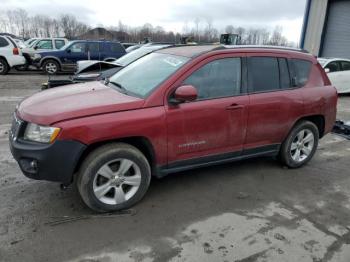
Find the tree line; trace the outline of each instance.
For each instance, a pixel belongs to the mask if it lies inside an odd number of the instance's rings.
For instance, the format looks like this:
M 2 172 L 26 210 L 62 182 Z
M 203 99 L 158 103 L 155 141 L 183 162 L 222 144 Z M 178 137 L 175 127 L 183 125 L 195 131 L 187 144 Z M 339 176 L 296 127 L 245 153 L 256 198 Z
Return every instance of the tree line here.
M 255 44 L 289 46 L 297 45 L 287 40 L 283 35 L 282 27 L 277 26 L 272 30 L 261 27 L 252 27 L 248 28 L 235 25 L 228 25 L 224 28 L 220 29 L 216 28 L 212 19 L 205 19 L 195 18 L 193 21 L 184 23 L 181 33 L 165 30 L 162 26 L 157 26 L 147 23 L 142 26 L 136 27 L 129 26 L 119 21 L 118 25 L 112 26 L 107 26 L 99 25 L 99 27 L 103 27 L 111 31 L 120 32 L 124 33 L 125 37 L 124 41 L 131 42 L 138 42 L 143 40 L 144 38 L 149 37 L 155 42 L 180 42 L 181 37 L 185 36 L 195 42 L 202 43 L 210 43 L 219 42 L 221 33 L 235 33 L 241 36 L 241 44 Z M 23 9 L 19 8 L 17 9 L 4 11 L 0 12 L 0 32 L 4 32 L 13 34 L 25 39 L 33 37 L 65 37 L 69 39 L 76 39 L 81 35 L 92 29 L 90 25 L 80 21 L 73 15 L 69 14 L 62 14 L 55 19 L 46 15 L 37 15 L 31 16 Z

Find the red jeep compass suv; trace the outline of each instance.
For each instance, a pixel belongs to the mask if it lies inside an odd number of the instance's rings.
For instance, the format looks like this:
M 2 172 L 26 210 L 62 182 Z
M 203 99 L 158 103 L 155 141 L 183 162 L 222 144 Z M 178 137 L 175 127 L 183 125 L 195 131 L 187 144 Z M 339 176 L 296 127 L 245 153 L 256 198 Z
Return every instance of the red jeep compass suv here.
M 284 164 L 291 168 L 301 167 L 313 157 L 320 138 L 332 130 L 336 115 L 337 93 L 314 56 L 299 50 L 277 48 L 244 46 L 229 48 L 222 46 L 208 45 L 204 46 L 179 46 L 163 49 L 145 56 L 119 71 L 107 81 L 66 86 L 38 93 L 21 102 L 16 110 L 10 135 L 10 148 L 23 173 L 29 178 L 56 181 L 66 184 L 76 181 L 81 197 L 90 208 L 100 212 L 118 210 L 130 207 L 140 200 L 148 189 L 152 176 L 161 177 L 170 173 L 259 156 L 278 156 Z

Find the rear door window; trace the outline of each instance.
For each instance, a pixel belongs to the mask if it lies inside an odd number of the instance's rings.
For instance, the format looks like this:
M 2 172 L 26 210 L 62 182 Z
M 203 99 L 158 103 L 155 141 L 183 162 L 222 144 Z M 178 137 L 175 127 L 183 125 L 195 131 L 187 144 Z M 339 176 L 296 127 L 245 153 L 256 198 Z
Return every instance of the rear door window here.
M 248 88 L 250 92 L 263 92 L 276 90 L 280 90 L 280 85 L 279 68 L 278 59 L 274 57 L 248 57 L 247 61 L 248 69 Z
M 92 43 L 88 43 L 88 51 L 90 51 L 92 53 L 98 53 L 99 51 L 99 44 L 98 42 L 94 42 Z
M 309 78 L 312 63 L 310 61 L 299 59 L 292 59 L 293 65 L 294 63 L 295 75 L 295 84 L 299 87 L 304 86 L 307 82 Z
M 9 45 L 8 41 L 2 37 L 0 37 L 0 48 L 3 47 L 5 47 Z

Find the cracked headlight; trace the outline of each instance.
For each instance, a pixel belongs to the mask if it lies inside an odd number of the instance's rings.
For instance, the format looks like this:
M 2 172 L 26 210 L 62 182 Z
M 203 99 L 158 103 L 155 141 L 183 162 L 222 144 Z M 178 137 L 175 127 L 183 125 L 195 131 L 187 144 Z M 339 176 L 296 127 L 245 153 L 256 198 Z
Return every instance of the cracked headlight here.
M 41 55 L 36 53 L 32 55 L 31 54 L 31 59 L 36 60 L 40 60 L 41 59 Z
M 60 131 L 60 128 L 55 127 L 43 126 L 32 123 L 28 123 L 26 129 L 24 133 L 24 139 L 26 140 L 44 143 L 52 143 L 56 138 Z

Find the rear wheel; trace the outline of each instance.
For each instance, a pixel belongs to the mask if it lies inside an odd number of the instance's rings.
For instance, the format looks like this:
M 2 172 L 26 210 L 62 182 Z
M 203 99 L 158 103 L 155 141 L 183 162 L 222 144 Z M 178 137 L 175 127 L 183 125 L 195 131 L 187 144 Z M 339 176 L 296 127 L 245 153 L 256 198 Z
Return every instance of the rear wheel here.
M 0 58 L 0 75 L 4 75 L 7 74 L 10 68 L 9 67 L 6 60 L 2 58 Z
M 58 62 L 54 60 L 50 59 L 44 62 L 42 67 L 44 72 L 48 74 L 56 74 L 58 72 L 60 68 Z
M 283 163 L 287 166 L 291 168 L 297 168 L 305 164 L 310 161 L 314 154 L 317 148 L 318 144 L 319 136 L 319 132 L 317 126 L 313 123 L 309 121 L 302 121 L 296 125 L 290 133 L 287 138 L 282 145 L 280 152 L 280 158 Z
M 92 209 L 98 212 L 107 212 L 120 210 L 128 208 L 140 201 L 145 194 L 149 186 L 151 178 L 151 171 L 149 163 L 143 154 L 136 148 L 130 145 L 123 143 L 115 143 L 103 146 L 90 153 L 83 163 L 78 175 L 77 186 L 83 201 Z

